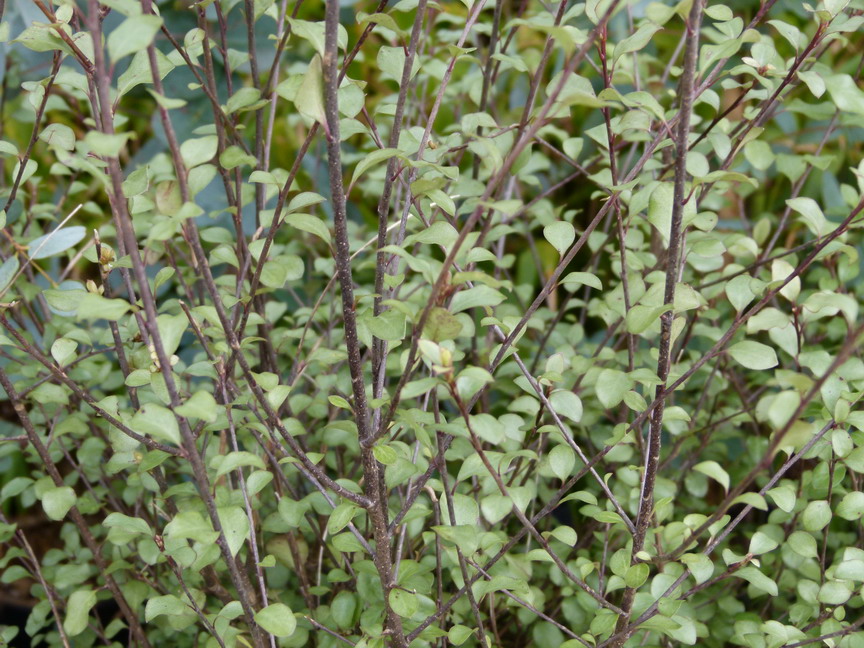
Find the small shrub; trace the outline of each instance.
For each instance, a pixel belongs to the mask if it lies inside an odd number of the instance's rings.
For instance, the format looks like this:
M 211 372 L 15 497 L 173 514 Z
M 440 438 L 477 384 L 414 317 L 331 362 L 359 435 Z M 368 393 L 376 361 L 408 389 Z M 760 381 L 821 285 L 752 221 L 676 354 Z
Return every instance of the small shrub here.
M 12 0 L 1 3 L 3 43 L 0 310 L 2 583 L 27 606 L 25 627 L 0 629 L 0 641 L 24 645 L 468 647 L 864 646 L 864 493 L 864 435 L 860 255 L 863 181 L 862 0 L 693 2 L 422 0 L 326 3 L 279 0 Z

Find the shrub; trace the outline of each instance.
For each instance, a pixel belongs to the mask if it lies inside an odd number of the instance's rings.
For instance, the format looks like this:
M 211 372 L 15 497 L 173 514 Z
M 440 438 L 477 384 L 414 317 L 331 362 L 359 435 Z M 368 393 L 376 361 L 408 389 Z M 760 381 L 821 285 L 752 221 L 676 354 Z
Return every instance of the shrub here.
M 21 0 L 5 3 L 3 96 L 0 384 L 3 388 L 2 583 L 34 604 L 23 629 L 3 629 L 0 644 L 17 634 L 51 646 L 524 646 L 864 646 L 864 492 L 864 431 L 860 259 L 863 179 L 862 1 L 682 3 L 595 1 L 580 3 L 403 0 L 397 4 L 271 0 Z

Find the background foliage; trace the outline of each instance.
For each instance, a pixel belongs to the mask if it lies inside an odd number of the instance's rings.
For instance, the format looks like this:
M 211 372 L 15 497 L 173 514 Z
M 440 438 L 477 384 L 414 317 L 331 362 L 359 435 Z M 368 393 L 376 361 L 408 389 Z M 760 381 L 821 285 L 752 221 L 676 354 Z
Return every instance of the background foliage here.
M 22 628 L 0 629 L 0 640 L 55 646 L 565 646 L 864 646 L 864 492 L 864 365 L 859 352 L 864 113 L 862 0 L 712 2 L 435 0 L 317 2 L 309 0 L 4 0 L 2 27 L 0 315 L 2 578 L 4 597 L 32 604 Z

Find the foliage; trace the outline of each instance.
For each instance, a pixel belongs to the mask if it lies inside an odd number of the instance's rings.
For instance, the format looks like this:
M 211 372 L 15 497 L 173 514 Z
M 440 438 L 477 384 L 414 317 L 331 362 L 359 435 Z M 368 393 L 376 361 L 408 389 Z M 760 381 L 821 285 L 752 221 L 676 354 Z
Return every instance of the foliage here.
M 859 0 L 694 2 L 431 0 L 326 3 L 279 0 L 8 0 L 3 18 L 0 376 L 4 394 L 0 531 L 2 583 L 28 591 L 36 603 L 22 632 L 51 646 L 125 645 L 150 646 L 602 646 L 864 646 L 864 434 L 860 256 L 864 182 L 863 1 Z M 34 530 L 20 522 L 35 513 L 44 521 Z

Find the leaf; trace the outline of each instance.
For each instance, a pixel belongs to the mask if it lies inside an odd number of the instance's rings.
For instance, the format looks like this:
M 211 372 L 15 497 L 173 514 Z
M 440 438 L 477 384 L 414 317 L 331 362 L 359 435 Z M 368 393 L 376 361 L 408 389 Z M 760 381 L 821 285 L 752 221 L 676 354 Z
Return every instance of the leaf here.
M 313 234 L 325 241 L 329 245 L 331 241 L 331 237 L 330 232 L 326 224 L 318 217 L 307 214 L 291 214 L 285 217 L 285 223 L 290 225 L 296 228 Z
M 110 299 L 94 293 L 85 293 L 81 298 L 78 304 L 77 313 L 78 320 L 96 320 L 103 319 L 111 321 L 117 321 L 131 309 L 131 305 L 126 301 L 122 299 Z
M 607 408 L 615 407 L 623 400 L 625 393 L 632 389 L 634 383 L 631 377 L 622 371 L 611 369 L 604 369 L 599 373 L 595 387 L 598 398 L 603 406 Z
M 244 87 L 237 90 L 228 100 L 226 104 L 226 112 L 230 114 L 253 104 L 259 100 L 261 95 L 259 90 L 253 87 Z
M 191 539 L 199 543 L 207 544 L 215 542 L 219 536 L 213 529 L 209 521 L 204 519 L 202 515 L 197 511 L 184 511 L 177 514 L 165 527 L 164 532 L 167 537 L 179 539 Z
M 436 306 L 431 309 L 427 318 L 423 334 L 427 338 L 435 342 L 454 339 L 462 332 L 462 323 L 446 309 L 441 307 Z
M 75 144 L 75 136 L 74 132 L 69 126 L 59 123 L 53 123 L 46 126 L 39 135 L 39 139 L 49 145 L 66 151 L 70 151 L 74 150 Z
M 398 149 L 392 148 L 383 148 L 372 152 L 364 157 L 357 165 L 353 173 L 350 185 L 353 186 L 361 175 L 371 168 L 393 157 L 403 157 Z
M 334 621 L 339 628 L 343 630 L 350 629 L 354 624 L 354 617 L 357 607 L 357 594 L 344 590 L 338 593 L 333 599 L 330 605 L 330 611 Z
M 450 310 L 454 313 L 458 313 L 464 310 L 480 307 L 493 307 L 504 301 L 505 297 L 498 291 L 486 285 L 475 285 L 474 287 L 461 291 L 454 296 L 451 302 Z
M 577 286 L 583 285 L 592 287 L 598 290 L 602 290 L 602 284 L 600 280 L 595 274 L 587 272 L 570 272 L 559 282 L 570 290 L 575 290 Z
M 559 253 L 562 258 L 575 240 L 575 228 L 571 223 L 564 221 L 557 221 L 544 227 L 543 233 L 546 239 Z
M 852 491 L 845 495 L 836 509 L 836 514 L 843 519 L 852 521 L 860 519 L 864 514 L 864 492 L 858 491 Z
M 565 416 L 575 423 L 580 422 L 583 412 L 583 406 L 581 400 L 578 395 L 568 390 L 556 390 L 550 395 L 549 400 L 554 411 Z
M 278 637 L 289 637 L 294 633 L 297 624 L 295 616 L 289 607 L 282 603 L 274 603 L 258 611 L 254 616 L 255 620 L 265 631 Z
M 56 521 L 62 520 L 71 508 L 76 502 L 76 495 L 73 489 L 67 486 L 50 488 L 43 493 L 42 498 L 42 505 L 45 512 L 49 519 Z
M 127 516 L 118 512 L 111 512 L 104 520 L 102 524 L 107 528 L 112 529 L 116 528 L 121 529 L 131 534 L 144 535 L 150 536 L 153 533 L 148 523 L 144 520 L 140 518 Z
M 755 567 L 749 566 L 737 571 L 734 575 L 747 581 L 754 586 L 773 596 L 778 596 L 778 588 L 775 582 L 760 571 Z
M 801 515 L 802 526 L 807 531 L 815 532 L 820 531 L 831 522 L 832 514 L 829 503 L 824 500 L 818 500 L 816 501 L 811 501 L 804 510 Z
M 729 347 L 728 352 L 733 359 L 746 368 L 754 370 L 766 370 L 777 366 L 779 363 L 776 353 L 772 348 L 764 344 L 753 341 L 745 340 Z
M 453 645 L 460 646 L 473 634 L 473 630 L 466 626 L 457 624 L 451 627 L 447 634 L 449 640 Z
M 638 564 L 630 566 L 627 570 L 624 577 L 625 583 L 628 587 L 637 588 L 641 587 L 647 580 L 650 573 L 649 565 L 645 563 L 638 563 Z
M 645 47 L 651 40 L 656 32 L 660 30 L 661 26 L 649 23 L 645 23 L 636 32 L 620 41 L 615 46 L 613 56 L 613 63 L 617 62 L 619 58 L 625 54 L 638 51 Z
M 77 590 L 68 597 L 66 604 L 66 616 L 63 624 L 63 628 L 70 637 L 80 634 L 87 629 L 90 610 L 94 607 L 97 601 L 96 593 L 93 590 L 87 589 L 85 590 Z
M 145 609 L 145 621 L 149 623 L 153 619 L 161 615 L 174 616 L 181 616 L 189 611 L 188 605 L 175 595 L 164 595 L 162 596 L 157 596 L 148 600 Z
M 790 486 L 781 486 L 767 491 L 767 495 L 771 497 L 780 509 L 788 513 L 794 509 L 797 498 L 795 490 Z
M 28 252 L 29 256 L 32 260 L 36 260 L 50 257 L 62 253 L 80 242 L 84 237 L 86 233 L 86 229 L 82 226 L 73 226 L 57 229 L 52 231 L 31 241 L 28 246 Z
M 58 366 L 62 366 L 73 355 L 78 345 L 77 341 L 67 338 L 59 338 L 51 345 L 51 354 Z
M 0 266 L 0 294 L 9 287 L 20 267 L 20 263 L 17 256 L 13 254 Z
M 108 37 L 107 44 L 109 55 L 114 62 L 128 55 L 133 54 L 148 47 L 152 42 L 162 25 L 162 18 L 155 15 L 142 14 L 134 16 L 130 16 L 117 27 L 112 30 Z
M 343 502 L 335 507 L 328 520 L 327 529 L 330 534 L 336 534 L 348 525 L 353 518 L 357 510 L 357 506 L 350 502 Z
M 214 135 L 190 139 L 183 142 L 180 147 L 181 156 L 186 167 L 190 169 L 210 161 L 215 157 L 218 149 L 218 138 Z
M 323 74 L 321 57 L 316 54 L 309 65 L 294 99 L 295 106 L 300 113 L 327 128 L 327 120 L 324 106 L 323 93 Z
M 189 418 L 194 418 L 211 423 L 217 420 L 220 407 L 210 392 L 205 390 L 197 391 L 181 405 L 176 408 L 176 412 L 182 416 Z
M 217 478 L 242 466 L 252 466 L 263 470 L 266 466 L 262 458 L 249 451 L 233 451 L 224 456 L 220 455 L 214 456 L 210 463 L 210 467 L 216 469 L 216 474 Z
M 548 457 L 550 468 L 555 476 L 564 481 L 571 475 L 576 462 L 575 453 L 572 448 L 563 444 L 559 444 L 553 448 Z
M 373 446 L 372 451 L 375 458 L 379 463 L 386 465 L 392 465 L 396 463 L 398 456 L 395 450 L 391 447 L 385 444 L 377 444 Z
M 384 74 L 382 78 L 390 78 L 400 84 L 405 66 L 406 58 L 405 49 L 401 47 L 380 46 L 378 50 L 377 57 L 377 61 L 378 67 Z M 417 73 L 420 67 L 419 58 L 415 56 L 412 63 L 412 69 L 409 76 L 409 80 Z
M 484 496 L 480 502 L 480 509 L 485 519 L 491 524 L 495 524 L 503 519 L 506 515 L 512 511 L 513 505 L 512 499 L 508 496 L 497 494 Z
M 713 479 L 719 483 L 724 487 L 724 490 L 728 492 L 730 484 L 730 479 L 728 473 L 715 461 L 705 461 L 693 466 L 693 469 Z
M 217 509 L 219 519 L 231 555 L 235 556 L 249 536 L 250 530 L 249 520 L 245 510 L 239 506 L 229 506 L 227 507 L 221 507 Z
M 836 74 L 825 79 L 825 83 L 836 107 L 840 112 L 853 113 L 859 115 L 864 115 L 864 93 L 858 86 L 855 80 L 848 74 Z
M 748 553 L 755 555 L 760 555 L 772 551 L 777 548 L 778 542 L 766 534 L 758 530 L 752 537 L 749 546 Z
M 816 539 L 808 533 L 803 531 L 795 531 L 788 537 L 786 542 L 794 552 L 805 558 L 816 558 L 818 555 L 818 551 Z
M 395 588 L 390 591 L 388 599 L 391 607 L 395 613 L 404 618 L 409 618 L 413 616 L 419 608 L 419 603 L 416 595 L 399 588 Z
M 130 424 L 133 430 L 143 435 L 149 436 L 155 439 L 167 441 L 178 445 L 182 444 L 177 421 L 173 413 L 166 408 L 154 403 L 148 403 L 137 413 L 133 417 Z
M 157 326 L 165 354 L 170 356 L 176 352 L 179 347 L 181 339 L 190 323 L 184 313 L 174 316 L 167 314 L 157 316 Z
M 833 229 L 826 219 L 821 209 L 816 201 L 811 198 L 805 197 L 800 197 L 787 200 L 786 203 L 789 207 L 801 215 L 804 221 L 813 234 L 817 236 L 822 236 L 828 233 Z

